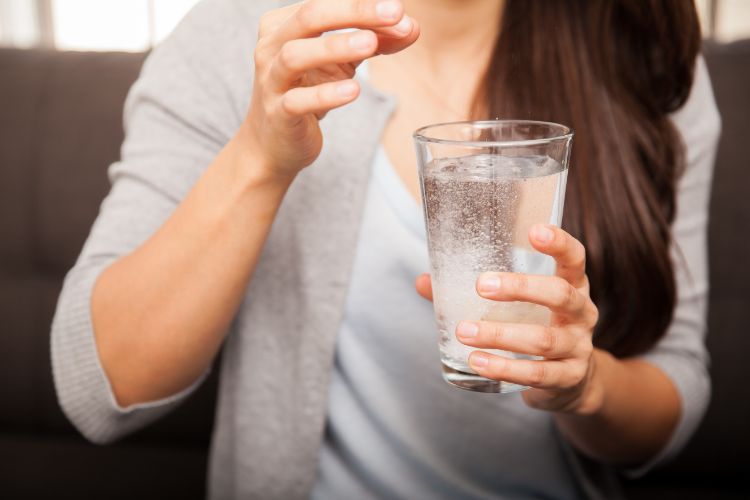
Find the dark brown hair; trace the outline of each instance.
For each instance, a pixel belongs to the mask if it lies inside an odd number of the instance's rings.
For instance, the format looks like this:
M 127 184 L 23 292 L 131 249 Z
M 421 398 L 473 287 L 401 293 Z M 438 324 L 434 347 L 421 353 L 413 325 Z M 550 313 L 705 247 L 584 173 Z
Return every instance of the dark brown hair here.
M 554 121 L 571 126 L 576 131 L 569 175 L 563 227 L 583 242 L 587 250 L 587 272 L 591 285 L 591 294 L 601 313 L 594 337 L 595 345 L 622 357 L 645 352 L 663 335 L 672 318 L 676 297 L 676 287 L 670 255 L 670 226 L 675 216 L 675 186 L 684 165 L 683 144 L 667 115 L 684 104 L 692 84 L 694 65 L 700 45 L 700 31 L 693 3 L 682 0 L 506 0 L 502 26 L 478 101 L 491 117 L 524 118 Z

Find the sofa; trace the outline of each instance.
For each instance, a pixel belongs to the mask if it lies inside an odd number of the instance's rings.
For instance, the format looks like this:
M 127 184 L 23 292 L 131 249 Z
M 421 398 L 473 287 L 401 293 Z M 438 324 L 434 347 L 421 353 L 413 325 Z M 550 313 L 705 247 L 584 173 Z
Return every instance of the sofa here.
M 59 52 L 39 50 L 0 49 L 0 333 L 0 498 L 152 499 L 204 498 L 208 448 L 212 426 L 218 370 L 181 407 L 147 429 L 109 446 L 96 446 L 85 441 L 64 417 L 57 403 L 50 370 L 49 327 L 64 275 L 74 262 L 108 187 L 106 167 L 117 159 L 122 137 L 122 103 L 143 62 L 144 54 Z M 723 118 L 723 132 L 713 190 L 710 231 L 711 290 L 708 346 L 712 356 L 713 400 L 705 420 L 693 440 L 677 459 L 644 477 L 624 482 L 631 499 L 669 499 L 750 498 L 745 473 L 750 470 L 750 407 L 746 385 L 750 378 L 750 365 L 743 357 L 750 349 L 750 329 L 745 322 L 750 305 L 750 247 L 750 202 L 750 168 L 744 148 L 750 145 L 750 40 L 727 45 L 706 45 L 706 56 Z

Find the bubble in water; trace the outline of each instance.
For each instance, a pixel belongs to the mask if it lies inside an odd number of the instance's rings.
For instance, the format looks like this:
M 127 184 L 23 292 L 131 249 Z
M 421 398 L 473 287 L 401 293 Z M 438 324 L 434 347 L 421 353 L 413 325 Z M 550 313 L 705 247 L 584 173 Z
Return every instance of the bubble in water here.
M 534 223 L 560 223 L 566 174 L 560 163 L 546 156 L 509 157 L 494 155 L 478 155 L 434 161 L 426 166 L 423 173 L 425 214 L 431 261 L 435 307 L 441 338 L 441 353 L 444 363 L 460 371 L 470 371 L 465 360 L 472 349 L 458 342 L 454 334 L 457 323 L 464 319 L 474 320 L 487 319 L 537 323 L 546 321 L 549 312 L 544 307 L 527 304 L 503 304 L 481 298 L 475 292 L 475 281 L 480 273 L 490 271 L 523 272 L 535 274 L 552 274 L 555 263 L 548 257 L 532 250 L 528 243 L 528 230 Z

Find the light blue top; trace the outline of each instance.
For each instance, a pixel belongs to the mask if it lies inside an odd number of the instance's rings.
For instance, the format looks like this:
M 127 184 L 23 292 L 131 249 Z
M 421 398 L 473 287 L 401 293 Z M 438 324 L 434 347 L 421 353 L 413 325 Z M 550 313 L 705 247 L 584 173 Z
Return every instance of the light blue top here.
M 437 343 L 438 339 L 432 304 L 415 293 L 414 278 L 428 269 L 429 264 L 422 210 L 398 176 L 381 146 L 375 157 L 342 327 L 338 337 L 335 365 L 330 386 L 328 420 L 320 459 L 318 479 L 312 494 L 313 500 L 388 498 L 419 499 L 495 498 L 576 498 L 578 493 L 561 451 L 557 449 L 551 415 L 527 408 L 516 393 L 504 395 L 473 393 L 451 387 L 442 379 Z

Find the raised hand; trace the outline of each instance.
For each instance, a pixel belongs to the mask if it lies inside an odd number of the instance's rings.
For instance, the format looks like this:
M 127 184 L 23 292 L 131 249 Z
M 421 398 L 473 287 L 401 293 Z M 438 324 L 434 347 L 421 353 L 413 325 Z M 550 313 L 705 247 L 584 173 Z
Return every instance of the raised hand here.
M 260 22 L 259 37 L 255 54 L 255 80 L 250 108 L 243 127 L 254 148 L 262 152 L 263 168 L 279 175 L 291 177 L 315 160 L 321 151 L 323 140 L 318 122 L 328 111 L 351 102 L 359 95 L 359 85 L 353 78 L 356 68 L 363 60 L 378 54 L 388 54 L 404 49 L 413 43 L 419 35 L 419 28 L 414 20 L 405 15 L 401 0 L 309 0 L 267 13 Z M 354 27 L 354 31 L 322 34 Z
M 457 327 L 456 335 L 461 342 L 472 347 L 504 350 L 532 355 L 543 356 L 544 360 L 509 359 L 478 350 L 469 355 L 469 364 L 480 376 L 533 387 L 523 394 L 526 403 L 535 408 L 584 414 L 594 411 L 601 402 L 601 394 L 590 381 L 595 369 L 592 340 L 593 330 L 598 318 L 598 312 L 589 295 L 589 284 L 585 272 L 585 249 L 581 243 L 558 227 L 537 225 L 530 230 L 529 241 L 537 251 L 552 256 L 557 262 L 556 276 L 543 276 L 514 273 L 484 273 L 478 279 L 476 288 L 478 295 L 491 300 L 529 302 L 547 307 L 552 311 L 550 325 L 507 323 L 492 321 L 461 321 Z M 417 291 L 426 298 L 431 299 L 431 285 L 428 274 L 417 278 Z

